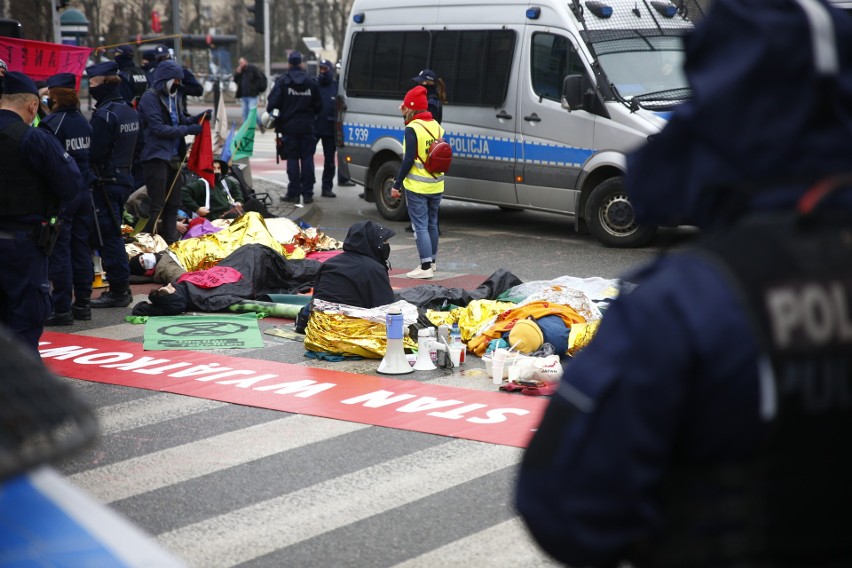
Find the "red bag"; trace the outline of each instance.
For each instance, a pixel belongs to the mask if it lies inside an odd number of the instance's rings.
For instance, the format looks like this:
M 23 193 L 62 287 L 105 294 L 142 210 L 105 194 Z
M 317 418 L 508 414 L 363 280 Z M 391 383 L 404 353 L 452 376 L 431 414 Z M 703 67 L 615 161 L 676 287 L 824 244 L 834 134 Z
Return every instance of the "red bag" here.
M 427 149 L 426 159 L 422 161 L 427 172 L 434 177 L 445 174 L 449 169 L 451 165 L 453 154 L 452 148 L 446 139 L 437 137 Z M 423 125 L 427 132 L 434 137 L 431 131 Z

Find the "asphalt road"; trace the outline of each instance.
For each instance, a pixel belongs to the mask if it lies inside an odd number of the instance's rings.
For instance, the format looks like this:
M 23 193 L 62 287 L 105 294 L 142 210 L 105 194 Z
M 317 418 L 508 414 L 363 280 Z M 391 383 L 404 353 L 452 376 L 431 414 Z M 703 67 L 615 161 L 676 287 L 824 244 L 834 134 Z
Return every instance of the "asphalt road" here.
M 528 567 L 553 565 L 529 539 L 511 505 L 512 489 L 521 448 L 247 406 L 156 391 L 140 380 L 138 388 L 65 378 L 98 410 L 102 434 L 96 446 L 55 466 L 68 479 L 135 523 L 189 566 L 314 567 Z M 486 275 L 505 267 L 524 281 L 550 280 L 563 275 L 614 278 L 672 244 L 689 237 L 684 231 L 665 231 L 656 247 L 639 250 L 606 249 L 587 235 L 574 234 L 564 217 L 528 212 L 504 212 L 495 207 L 446 202 L 441 206 L 440 280 L 460 275 Z M 377 360 L 337 363 L 308 359 L 301 344 L 264 334 L 262 349 L 207 351 L 209 356 L 225 355 L 259 363 L 272 361 L 289 364 L 294 374 L 313 368 L 348 372 L 367 379 L 376 375 Z M 337 199 L 318 198 L 304 220 L 342 241 L 350 224 L 361 219 L 381 220 L 375 206 L 357 198 L 361 188 L 336 188 Z M 93 338 L 142 343 L 142 327 L 123 322 L 128 309 L 95 310 L 93 320 L 55 331 Z M 484 390 L 496 389 L 472 356 L 462 372 L 420 371 L 400 377 L 407 381 Z M 271 159 L 271 133 L 258 137 L 252 173 L 260 185 L 275 190 L 284 170 Z M 401 223 L 386 223 L 398 232 L 392 243 L 391 261 L 395 269 L 410 270 L 416 263 L 414 240 Z M 274 318 L 260 321 L 262 329 L 286 325 L 288 321 Z M 136 287 L 136 300 L 143 300 L 145 289 Z

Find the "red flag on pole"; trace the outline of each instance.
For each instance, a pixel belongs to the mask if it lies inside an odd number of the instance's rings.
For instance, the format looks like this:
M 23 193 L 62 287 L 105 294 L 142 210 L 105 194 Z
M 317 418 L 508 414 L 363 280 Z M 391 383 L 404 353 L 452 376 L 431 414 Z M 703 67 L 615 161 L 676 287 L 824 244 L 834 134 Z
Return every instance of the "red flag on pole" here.
M 187 167 L 192 171 L 207 181 L 212 187 L 215 182 L 215 177 L 213 171 L 213 159 L 212 138 L 209 120 L 202 120 L 202 129 L 201 133 L 195 136 L 187 162 Z

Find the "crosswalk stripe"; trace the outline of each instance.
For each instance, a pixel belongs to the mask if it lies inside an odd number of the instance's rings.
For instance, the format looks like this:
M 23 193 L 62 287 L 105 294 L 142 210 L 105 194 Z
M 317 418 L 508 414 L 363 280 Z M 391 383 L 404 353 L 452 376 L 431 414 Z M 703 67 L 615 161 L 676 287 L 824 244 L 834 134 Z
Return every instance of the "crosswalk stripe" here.
M 161 544 L 194 567 L 233 566 L 366 518 L 415 501 L 463 483 L 516 464 L 520 456 L 521 449 L 462 440 L 456 440 L 373 466 L 269 500 L 162 534 L 157 537 Z
M 206 399 L 175 396 L 171 394 L 158 394 L 148 397 L 112 405 L 98 409 L 96 413 L 100 424 L 100 435 L 106 435 L 113 434 L 203 412 L 229 405 L 225 403 Z
M 103 502 L 109 503 L 243 464 L 309 444 L 327 440 L 345 434 L 370 427 L 369 425 L 323 419 L 305 415 L 293 415 L 287 417 L 119 462 L 85 471 L 69 476 L 70 481 Z
M 396 564 L 393 568 L 430 568 L 436 566 L 447 568 L 468 568 L 476 566 L 487 566 L 491 568 L 540 568 L 561 566 L 561 564 L 544 556 L 529 536 L 520 518 L 514 518 L 458 540 L 402 563 Z

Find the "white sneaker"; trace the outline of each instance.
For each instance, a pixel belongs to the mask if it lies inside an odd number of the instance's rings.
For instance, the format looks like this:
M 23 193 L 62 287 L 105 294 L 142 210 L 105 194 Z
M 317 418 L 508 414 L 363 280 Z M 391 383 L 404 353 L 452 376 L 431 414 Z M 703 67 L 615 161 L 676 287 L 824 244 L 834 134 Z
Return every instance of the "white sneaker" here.
M 413 279 L 428 279 L 434 277 L 434 272 L 432 268 L 424 270 L 418 267 L 413 270 L 405 274 L 406 277 Z
M 433 272 L 437 272 L 438 271 L 437 266 L 437 264 L 434 260 L 431 265 L 431 270 L 432 268 Z

